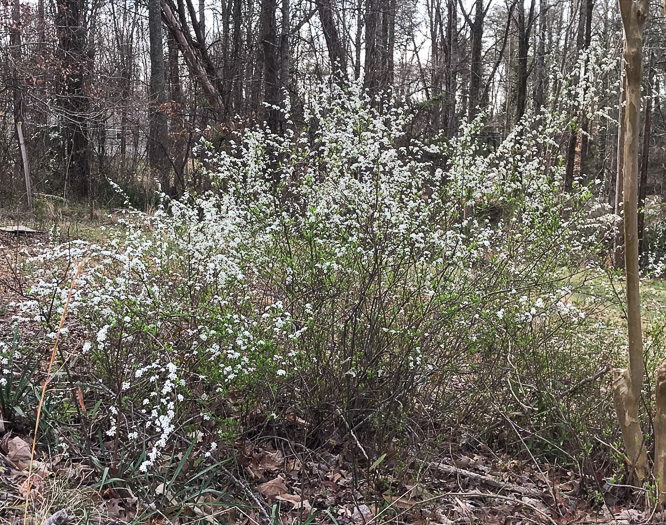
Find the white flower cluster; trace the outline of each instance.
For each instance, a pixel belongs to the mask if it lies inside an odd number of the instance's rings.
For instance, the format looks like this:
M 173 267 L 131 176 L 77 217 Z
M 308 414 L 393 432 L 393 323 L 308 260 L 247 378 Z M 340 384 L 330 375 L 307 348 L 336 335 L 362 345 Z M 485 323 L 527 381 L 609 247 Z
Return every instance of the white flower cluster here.
M 212 419 L 211 398 L 256 381 L 263 387 L 292 380 L 314 368 L 319 373 L 340 373 L 346 380 L 386 382 L 405 369 L 421 380 L 432 377 L 463 339 L 480 344 L 505 324 L 580 318 L 583 314 L 554 287 L 550 271 L 563 263 L 579 264 L 605 233 L 597 222 L 580 241 L 589 191 L 582 187 L 567 197 L 561 195 L 562 169 L 545 162 L 564 120 L 558 115 L 527 119 L 492 152 L 480 140 L 481 119 L 464 127 L 456 140 L 438 138 L 427 144 L 408 136 L 409 113 L 396 106 L 377 111 L 358 86 L 344 91 L 333 85 L 308 93 L 304 120 L 314 127 L 278 137 L 262 128 L 248 129 L 234 137 L 226 151 L 213 153 L 205 142 L 196 149 L 218 191 L 164 202 L 153 216 L 127 211 L 105 246 L 79 242 L 56 245 L 23 262 L 31 280 L 27 299 L 16 304 L 18 320 L 39 320 L 53 333 L 66 299 L 76 260 L 88 259 L 70 304 L 70 315 L 82 320 L 88 331 L 82 352 L 94 372 L 116 396 L 104 431 L 110 436 L 144 437 L 149 451 L 141 470 L 152 468 L 181 423 Z M 123 426 L 128 402 L 143 413 L 141 422 Z M 290 393 L 298 394 L 295 380 Z

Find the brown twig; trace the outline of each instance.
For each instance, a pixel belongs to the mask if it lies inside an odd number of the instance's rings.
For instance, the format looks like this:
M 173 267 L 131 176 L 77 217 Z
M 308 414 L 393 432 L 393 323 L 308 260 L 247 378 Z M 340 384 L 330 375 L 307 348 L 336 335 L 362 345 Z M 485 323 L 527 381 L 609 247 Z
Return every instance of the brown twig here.
M 477 482 L 481 482 L 497 489 L 518 493 L 524 496 L 535 498 L 540 498 L 543 494 L 539 489 L 534 489 L 511 483 L 500 481 L 492 477 L 442 463 L 430 463 L 426 465 L 442 473 L 452 475 L 464 477 Z

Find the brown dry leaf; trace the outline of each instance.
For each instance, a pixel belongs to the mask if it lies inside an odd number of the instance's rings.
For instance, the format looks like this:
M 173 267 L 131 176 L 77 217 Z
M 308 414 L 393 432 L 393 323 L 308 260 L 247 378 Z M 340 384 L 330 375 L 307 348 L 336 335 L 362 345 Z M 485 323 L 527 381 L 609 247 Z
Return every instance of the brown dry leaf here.
M 109 517 L 114 518 L 124 518 L 126 514 L 126 510 L 123 505 L 122 500 L 115 498 L 107 501 L 107 510 Z
M 462 501 L 457 497 L 455 497 L 454 500 L 457 505 L 460 516 L 468 518 L 470 522 L 474 522 L 474 515 L 468 503 Z
M 254 479 L 260 479 L 263 475 L 263 470 L 262 470 L 256 465 L 252 464 L 247 466 L 248 471 L 249 471 L 253 478 Z
M 29 462 L 31 455 L 31 448 L 29 444 L 22 439 L 18 437 L 14 437 L 8 441 L 7 446 L 8 451 L 7 455 L 8 459 L 9 459 L 15 463 L 22 462 Z
M 280 495 L 283 495 L 289 491 L 280 476 L 276 478 L 258 486 L 258 491 L 265 497 L 269 499 L 273 499 Z
M 168 491 L 165 491 L 166 488 L 164 483 L 160 483 L 155 489 L 155 493 L 159 495 L 165 495 L 167 500 L 171 505 L 175 504 L 175 500 L 172 492 Z
M 26 494 L 28 490 L 28 486 L 30 486 L 30 494 L 35 495 L 40 494 L 42 491 L 44 483 L 42 478 L 37 476 L 32 476 L 29 481 L 27 478 L 19 485 L 20 490 L 22 494 Z
M 365 504 L 361 504 L 353 508 L 353 512 L 351 518 L 355 523 L 365 523 L 369 520 L 373 518 L 373 514 L 371 509 Z
M 453 521 L 448 518 L 441 509 L 435 509 L 435 520 L 436 518 L 438 524 L 441 525 L 453 525 Z
M 265 452 L 259 463 L 259 467 L 265 470 L 277 470 L 283 467 L 284 459 L 282 453 L 279 451 L 271 452 Z
M 275 461 L 281 464 L 284 462 L 284 456 L 281 450 L 268 450 L 264 452 L 267 455 Z
M 283 501 L 288 502 L 293 504 L 295 508 L 299 509 L 301 508 L 307 512 L 311 511 L 311 506 L 308 500 L 302 500 L 301 496 L 284 493 L 286 494 L 279 495 L 275 498 L 279 501 Z

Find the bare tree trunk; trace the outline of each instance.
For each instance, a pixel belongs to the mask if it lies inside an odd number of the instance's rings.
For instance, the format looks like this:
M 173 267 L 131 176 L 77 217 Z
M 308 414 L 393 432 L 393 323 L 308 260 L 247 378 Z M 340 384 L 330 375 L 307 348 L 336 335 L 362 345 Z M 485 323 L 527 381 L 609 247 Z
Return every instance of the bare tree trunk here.
M 205 0 L 199 0 L 198 12 L 199 18 L 199 27 L 200 31 L 203 36 L 203 40 L 205 41 L 206 32 L 205 13 Z
M 456 0 L 448 0 L 447 5 L 447 28 L 445 44 L 445 55 L 446 59 L 445 80 L 444 91 L 445 89 L 444 119 L 443 126 L 448 137 L 452 137 L 456 134 L 458 126 L 457 117 L 456 96 L 457 92 L 459 51 L 458 46 L 458 27 L 457 4 Z
M 395 73 L 394 56 L 395 44 L 395 23 L 397 7 L 397 0 L 388 0 L 383 7 L 383 42 L 384 58 L 383 62 L 385 67 L 383 82 L 386 87 L 393 86 L 395 79 L 394 77 Z
M 375 96 L 378 92 L 380 88 L 379 74 L 380 62 L 380 51 L 378 47 L 378 33 L 381 29 L 380 27 L 379 4 L 380 0 L 366 0 L 365 27 L 365 49 L 364 86 L 371 96 Z
M 164 106 L 167 100 L 166 91 L 166 68 L 164 58 L 161 11 L 160 0 L 148 0 L 149 13 L 150 68 L 149 117 L 150 128 L 149 132 L 148 153 L 149 163 L 154 176 L 158 178 L 165 193 L 171 194 L 170 169 L 167 161 L 170 150 L 168 144 L 168 124 Z
M 335 79 L 343 81 L 346 80 L 346 68 L 347 70 L 346 56 L 341 38 L 338 31 L 331 2 L 331 0 L 319 0 L 317 3 L 318 14 L 321 22 L 331 64 L 331 71 Z
M 654 476 L 657 481 L 658 499 L 658 505 L 662 510 L 666 505 L 666 363 L 662 363 L 657 369 L 655 373 L 655 406 L 656 410 L 654 423 L 655 441 L 655 451 Z M 664 13 L 666 13 L 666 0 L 663 0 Z
M 290 0 L 282 0 L 281 11 L 282 17 L 281 24 L 280 47 L 280 83 L 282 88 L 289 90 L 291 84 L 290 79 L 291 57 L 291 43 L 290 39 L 291 23 Z
M 186 33 L 182 24 L 182 20 L 177 19 L 171 7 L 165 0 L 161 0 L 162 16 L 167 27 L 175 39 L 184 58 L 191 75 L 197 79 L 201 86 L 204 94 L 214 113 L 218 118 L 222 119 L 224 104 L 218 87 L 211 78 L 206 68 L 206 61 L 202 54 L 203 51 L 193 43 Z M 208 65 L 209 70 L 211 65 Z
M 281 120 L 281 113 L 278 109 L 281 101 L 278 56 L 278 41 L 276 25 L 276 17 L 277 5 L 276 0 L 262 0 L 260 17 L 262 50 L 264 75 L 264 102 L 269 106 L 266 110 L 265 117 L 267 123 L 269 127 L 273 132 L 277 132 L 280 126 Z
M 67 176 L 71 190 L 77 197 L 86 198 L 90 195 L 90 181 L 88 119 L 90 103 L 85 84 L 85 79 L 88 63 L 86 51 L 86 33 L 83 9 L 87 6 L 83 0 L 64 0 L 58 3 L 58 12 L 57 21 L 60 51 L 62 55 L 61 104 L 64 116 L 64 147 Z
M 573 189 L 573 184 L 576 174 L 576 151 L 581 127 L 580 116 L 580 111 L 574 116 L 578 117 L 576 123 L 576 128 L 569 131 L 569 137 L 566 162 L 565 181 L 565 191 L 569 192 Z M 585 39 L 585 18 L 587 13 L 581 1 L 576 38 L 576 59 L 584 47 Z M 576 86 L 580 81 L 580 74 L 576 71 L 573 81 Z
M 633 480 L 641 485 L 647 476 L 647 454 L 638 414 L 644 371 L 639 282 L 637 213 L 638 199 L 638 160 L 640 97 L 642 70 L 642 36 L 644 24 L 648 14 L 649 0 L 619 0 L 625 36 L 624 52 L 626 87 L 626 105 L 624 122 L 623 161 L 624 185 L 623 189 L 627 315 L 628 335 L 628 368 L 623 370 L 616 369 L 613 385 L 614 401 Z M 658 480 L 660 492 L 666 487 L 666 479 Z M 664 453 L 657 449 L 657 455 Z
M 441 4 L 441 0 L 429 0 L 431 52 L 431 94 L 433 101 L 433 106 L 431 112 L 431 124 L 434 129 L 438 129 L 442 124 L 442 109 L 441 98 L 443 81 L 442 77 L 443 69 L 443 57 L 442 42 L 443 38 L 439 36 L 443 33 L 442 27 Z
M 185 101 L 180 77 L 179 56 L 179 51 L 173 35 L 169 34 L 167 38 L 168 52 L 168 86 L 169 96 L 171 103 L 169 122 L 169 141 L 172 151 L 173 165 L 175 177 L 173 190 L 174 194 L 184 193 L 186 189 L 185 185 L 184 160 L 187 156 L 183 112 Z
M 587 172 L 586 168 L 589 142 L 589 130 L 590 122 L 586 115 L 581 115 L 581 122 L 580 145 L 580 151 L 579 166 L 581 173 L 585 174 Z M 592 29 L 592 18 L 593 14 L 594 0 L 585 0 L 585 29 L 583 45 L 583 49 L 589 50 L 591 43 Z M 586 56 L 585 68 L 587 69 L 587 62 L 590 58 Z
M 236 113 L 241 113 L 243 105 L 243 84 L 245 71 L 241 54 L 242 28 L 242 0 L 233 0 L 233 35 L 232 39 L 233 43 L 233 51 L 231 59 L 231 72 L 232 106 Z
M 365 27 L 365 18 L 363 15 L 363 0 L 357 0 L 357 16 L 355 40 L 355 52 L 354 75 L 354 80 L 359 80 L 361 73 L 361 59 L 362 43 L 363 31 Z
M 545 102 L 546 98 L 546 84 L 547 80 L 546 67 L 546 49 L 547 27 L 546 12 L 548 8 L 548 0 L 540 0 L 539 5 L 539 35 L 536 62 L 536 80 L 534 94 L 534 109 L 536 113 L 540 113 Z
M 472 20 L 467 16 L 461 2 L 461 8 L 470 27 L 470 68 L 469 91 L 468 114 L 468 121 L 470 122 L 474 120 L 477 114 L 480 103 L 480 92 L 482 76 L 482 55 L 483 33 L 483 26 L 486 13 L 490 3 L 489 1 L 488 7 L 484 7 L 483 0 L 475 0 L 475 10 L 474 19 Z
M 520 0 L 519 4 L 518 19 L 518 64 L 517 85 L 516 108 L 516 123 L 521 120 L 526 110 L 527 94 L 527 84 L 529 75 L 528 62 L 528 58 L 530 37 L 534 14 L 535 0 L 531 0 L 530 8 L 526 19 L 524 0 Z
M 45 15 L 44 0 L 38 0 L 37 17 L 38 15 L 38 31 L 39 41 L 41 45 L 44 45 L 46 41 L 45 34 Z
M 22 54 L 21 44 L 21 11 L 20 0 L 14 0 L 12 12 L 12 24 L 10 28 L 10 41 L 12 65 L 13 102 L 15 134 L 19 148 L 24 174 L 28 207 L 32 211 L 32 195 L 30 175 L 30 170 L 22 126 L 24 118 L 23 103 L 24 103 L 23 94 L 18 68 L 20 63 Z
M 32 187 L 30 169 L 22 128 L 22 121 L 16 121 L 16 130 L 18 138 L 19 147 L 21 155 L 24 172 L 25 184 L 27 199 L 28 209 L 33 210 Z

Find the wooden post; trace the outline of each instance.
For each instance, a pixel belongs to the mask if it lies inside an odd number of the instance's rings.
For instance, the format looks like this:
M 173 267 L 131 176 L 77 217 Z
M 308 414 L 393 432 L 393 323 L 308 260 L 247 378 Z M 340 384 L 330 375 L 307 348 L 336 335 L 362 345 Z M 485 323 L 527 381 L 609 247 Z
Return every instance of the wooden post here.
M 22 126 L 22 122 L 17 120 L 16 125 L 16 129 L 21 153 L 24 172 L 26 189 L 28 206 L 32 212 L 33 207 L 31 183 L 29 163 L 23 135 Z

